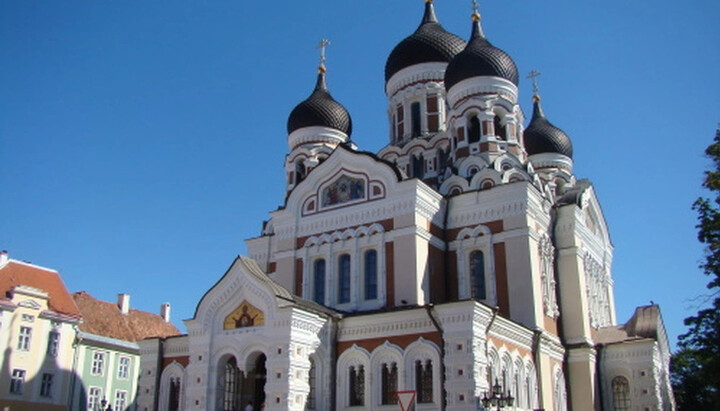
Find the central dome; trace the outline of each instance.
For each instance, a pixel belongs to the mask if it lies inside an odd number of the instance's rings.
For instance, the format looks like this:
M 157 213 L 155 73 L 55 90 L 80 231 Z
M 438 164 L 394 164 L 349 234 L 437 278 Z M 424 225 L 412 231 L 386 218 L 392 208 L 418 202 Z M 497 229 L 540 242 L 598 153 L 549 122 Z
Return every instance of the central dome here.
M 509 55 L 502 50 L 493 46 L 484 35 L 481 27 L 479 14 L 475 13 L 471 37 L 465 49 L 461 52 L 451 61 L 446 70 L 444 79 L 446 90 L 450 90 L 454 85 L 468 78 L 490 76 L 503 78 L 510 81 L 517 86 L 519 81 L 518 71 L 515 63 Z
M 425 11 L 421 24 L 414 33 L 399 43 L 391 52 L 386 62 L 385 69 L 385 78 L 386 82 L 399 71 L 412 65 L 430 62 L 450 62 L 465 46 L 465 41 L 453 34 L 446 31 L 438 21 L 435 14 L 432 1 L 427 1 L 425 5 Z

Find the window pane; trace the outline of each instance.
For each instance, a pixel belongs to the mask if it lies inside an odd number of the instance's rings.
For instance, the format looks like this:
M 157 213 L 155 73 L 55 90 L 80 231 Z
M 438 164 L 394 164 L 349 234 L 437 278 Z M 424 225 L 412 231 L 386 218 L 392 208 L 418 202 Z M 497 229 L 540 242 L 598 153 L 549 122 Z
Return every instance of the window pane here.
M 612 382 L 613 396 L 613 403 L 615 411 L 625 411 L 630 409 L 629 386 L 628 380 L 623 377 L 619 376 L 614 378 Z
M 420 107 L 420 103 L 415 102 L 411 104 L 411 127 L 412 137 L 420 136 L 421 132 L 421 126 Z
M 314 264 L 313 285 L 313 301 L 314 301 L 320 304 L 325 304 L 325 259 L 317 259 Z
M 339 281 L 338 298 L 338 304 L 346 303 L 350 302 L 350 288 L 351 284 L 350 271 L 350 255 L 346 254 L 342 254 L 339 258 L 338 265 L 338 277 Z
M 373 300 L 377 298 L 377 254 L 376 250 L 369 250 L 365 252 L 365 300 Z
M 486 299 L 486 295 L 484 261 L 484 255 L 482 251 L 474 251 L 470 254 L 471 298 L 480 299 Z

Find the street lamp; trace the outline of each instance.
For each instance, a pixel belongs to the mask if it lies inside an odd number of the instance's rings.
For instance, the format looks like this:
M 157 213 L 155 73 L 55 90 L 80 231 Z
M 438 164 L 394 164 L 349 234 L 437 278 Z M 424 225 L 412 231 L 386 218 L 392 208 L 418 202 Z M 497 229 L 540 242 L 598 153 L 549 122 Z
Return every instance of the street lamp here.
M 512 407 L 514 403 L 514 398 L 511 394 L 509 390 L 506 396 L 496 378 L 495 383 L 492 387 L 492 394 L 489 398 L 487 392 L 485 392 L 484 396 L 481 400 L 484 408 L 487 409 L 490 407 L 497 407 L 495 411 L 501 411 L 502 408 L 506 407 Z

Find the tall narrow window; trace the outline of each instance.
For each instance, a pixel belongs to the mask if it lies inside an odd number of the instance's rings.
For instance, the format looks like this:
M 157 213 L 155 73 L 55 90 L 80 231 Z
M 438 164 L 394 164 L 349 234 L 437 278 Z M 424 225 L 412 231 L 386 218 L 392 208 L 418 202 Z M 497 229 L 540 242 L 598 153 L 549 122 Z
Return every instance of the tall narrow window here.
M 10 385 L 10 394 L 23 394 L 23 387 L 25 380 L 26 371 L 19 369 L 13 369 Z
M 237 400 L 238 386 L 238 376 L 239 372 L 235 358 L 231 357 L 225 364 L 224 375 L 223 398 L 223 410 L 236 410 L 239 405 Z
M 427 106 L 427 110 L 428 132 L 437 132 L 439 129 L 439 123 L 438 96 L 428 96 L 426 102 Z
M 401 142 L 404 138 L 404 113 L 403 106 L 401 105 L 396 108 L 396 137 L 398 142 Z
M 485 269 L 484 264 L 484 255 L 482 251 L 477 250 L 470 253 L 470 270 L 471 292 L 471 298 L 483 300 L 486 299 Z
M 91 372 L 94 375 L 102 375 L 104 371 L 105 359 L 105 353 L 97 351 L 93 353 L 93 358 Z
M 377 251 L 373 249 L 366 251 L 364 255 L 364 275 L 365 273 L 364 282 L 365 287 L 364 294 L 365 300 L 372 300 L 377 299 Z
M 433 385 L 432 360 L 423 361 L 417 360 L 415 364 L 415 383 L 417 403 L 429 403 L 433 402 Z
M 179 406 L 180 404 L 180 394 L 181 378 L 171 378 L 170 381 L 168 404 L 168 411 L 177 411 L 181 408 Z
M 382 405 L 393 404 L 398 404 L 396 395 L 397 389 L 398 375 L 396 363 L 385 363 L 381 365 L 381 382 L 382 386 L 381 401 Z
M 411 177 L 422 179 L 424 176 L 425 166 L 425 162 L 424 157 L 421 153 L 419 155 L 411 157 L 412 164 L 411 165 Z
M 123 411 L 126 410 L 127 398 L 127 392 L 125 391 L 117 390 L 115 393 L 114 410 L 119 410 Z
M 51 331 L 48 336 L 47 356 L 55 357 L 58 355 L 60 338 L 60 333 L 55 331 Z
M 94 411 L 99 409 L 100 405 L 100 400 L 102 392 L 101 388 L 97 387 L 90 387 L 88 393 L 88 398 L 87 409 Z
M 130 358 L 128 357 L 120 357 L 119 359 L 118 370 L 118 375 L 117 375 L 119 379 L 127 379 L 129 375 L 130 362 Z
M 316 380 L 316 368 L 314 359 L 310 357 L 310 368 L 308 378 L 309 387 L 309 391 L 306 404 L 306 409 L 311 410 L 316 409 L 316 403 L 317 405 L 316 397 L 317 393 Z
M 326 263 L 324 259 L 318 259 L 314 261 L 313 274 L 313 301 L 314 301 L 320 304 L 325 304 L 325 271 Z
M 52 397 L 53 374 L 49 373 L 43 373 L 41 382 L 40 397 Z
M 494 126 L 495 134 L 498 138 L 502 140 L 507 140 L 506 129 L 501 123 L 501 120 L 499 116 L 496 115 L 494 118 Z
M 412 137 L 416 137 L 421 135 L 421 119 L 420 112 L 421 110 L 420 103 L 416 102 L 411 104 L 411 127 Z
M 468 132 L 468 142 L 471 143 L 480 142 L 481 132 L 480 123 L 479 119 L 474 115 L 470 120 Z
M 351 278 L 350 274 L 351 268 L 350 262 L 351 262 L 349 254 L 341 254 L 338 260 L 338 303 L 341 304 L 350 302 L 351 288 Z
M 625 377 L 619 376 L 612 379 L 613 402 L 613 406 L 615 411 L 625 411 L 630 409 L 629 386 L 628 380 Z
M 364 406 L 364 367 L 362 364 L 357 366 L 351 366 L 349 370 L 349 406 Z
M 295 185 L 296 185 L 303 181 L 306 175 L 306 169 L 304 163 L 305 162 L 301 159 L 296 162 L 295 167 L 295 176 L 296 174 Z
M 32 328 L 23 326 L 21 325 L 18 340 L 17 349 L 21 351 L 29 351 L 32 331 Z

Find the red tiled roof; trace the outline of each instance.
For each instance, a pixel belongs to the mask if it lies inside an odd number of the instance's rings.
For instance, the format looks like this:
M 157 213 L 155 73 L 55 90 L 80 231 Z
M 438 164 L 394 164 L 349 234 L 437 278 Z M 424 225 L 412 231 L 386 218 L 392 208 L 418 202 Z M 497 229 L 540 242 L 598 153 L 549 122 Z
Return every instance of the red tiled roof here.
M 180 334 L 179 330 L 171 323 L 167 322 L 159 315 L 137 310 L 131 308 L 126 316 L 122 314 L 117 304 L 99 300 L 82 291 L 72 294 L 73 298 L 83 316 L 83 323 L 79 325 L 81 331 L 121 340 L 135 342 L 147 338 L 158 337 L 162 338 Z
M 49 297 L 48 305 L 51 310 L 63 314 L 74 316 L 79 316 L 80 312 L 57 271 L 14 260 L 9 260 L 0 270 L 0 290 L 3 296 L 15 286 L 22 285 L 36 288 L 48 293 Z

